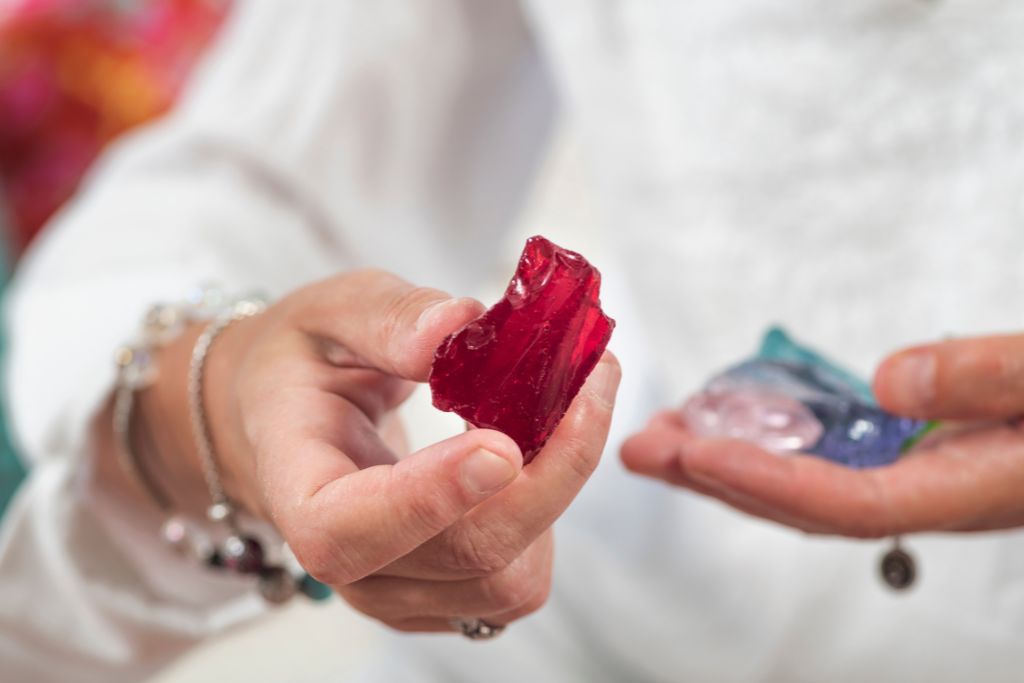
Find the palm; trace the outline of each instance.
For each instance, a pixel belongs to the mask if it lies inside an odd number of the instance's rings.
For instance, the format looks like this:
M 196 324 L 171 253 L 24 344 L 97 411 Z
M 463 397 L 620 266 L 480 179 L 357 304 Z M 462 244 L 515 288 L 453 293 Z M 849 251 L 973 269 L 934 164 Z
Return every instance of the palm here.
M 698 439 L 689 433 L 674 412 L 658 415 L 644 431 L 631 438 L 623 448 L 623 456 L 630 468 L 715 497 L 740 510 L 810 532 L 862 537 L 876 537 L 925 530 L 976 530 L 1012 527 L 1024 524 L 1024 431 L 1017 425 L 999 424 L 939 432 L 891 466 L 856 471 L 810 455 L 775 455 L 743 441 Z
M 241 396 L 249 397 L 245 408 L 252 422 L 261 423 L 258 429 L 263 438 L 273 441 L 275 434 L 289 441 L 291 453 L 297 448 L 325 456 L 307 458 L 303 466 L 315 489 L 352 472 L 379 465 L 392 465 L 407 452 L 405 432 L 395 410 L 415 389 L 415 383 L 374 369 L 340 345 L 325 342 L 320 348 L 276 357 L 252 378 L 258 386 L 245 386 Z M 258 463 L 261 468 L 274 469 L 275 463 Z M 282 452 L 270 446 L 263 453 Z
M 896 414 L 943 421 L 947 425 L 890 466 L 855 471 L 809 455 L 777 456 L 742 441 L 702 440 L 691 435 L 675 411 L 658 414 L 644 430 L 627 441 L 621 454 L 628 468 L 710 495 L 746 512 L 811 532 L 873 537 L 917 531 L 972 531 L 1024 526 L 1024 425 L 1019 417 L 1024 410 L 1024 334 L 948 340 L 906 349 L 886 358 L 876 373 L 873 389 L 883 407 Z

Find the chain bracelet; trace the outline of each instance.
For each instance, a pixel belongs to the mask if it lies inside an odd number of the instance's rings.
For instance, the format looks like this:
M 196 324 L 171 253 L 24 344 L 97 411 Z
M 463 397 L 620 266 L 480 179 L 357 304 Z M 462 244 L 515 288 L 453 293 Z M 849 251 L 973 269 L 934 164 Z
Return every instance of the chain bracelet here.
M 191 424 L 196 447 L 203 470 L 204 478 L 211 500 L 208 516 L 214 521 L 225 521 L 235 532 L 234 506 L 225 493 L 222 483 L 220 468 L 215 455 L 205 408 L 205 393 L 203 381 L 207 359 L 212 344 L 222 332 L 234 322 L 259 314 L 266 308 L 266 304 L 258 298 L 246 298 L 237 301 L 226 311 L 210 322 L 197 339 L 193 348 L 189 366 L 187 391 Z

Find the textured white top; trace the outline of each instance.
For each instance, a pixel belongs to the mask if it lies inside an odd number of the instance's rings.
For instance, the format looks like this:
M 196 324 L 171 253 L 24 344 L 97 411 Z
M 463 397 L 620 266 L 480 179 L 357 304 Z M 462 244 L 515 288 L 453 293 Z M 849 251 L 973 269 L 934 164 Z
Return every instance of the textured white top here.
M 258 611 L 257 602 L 168 558 L 141 521 L 128 525 L 88 496 L 83 429 L 111 385 L 110 350 L 132 333 L 144 308 L 210 279 L 278 294 L 339 269 L 369 263 L 459 293 L 473 291 L 504 257 L 500 238 L 522 204 L 557 112 L 577 131 L 600 212 L 594 225 L 614 246 L 605 263 L 608 310 L 620 320 L 615 340 L 627 374 L 611 449 L 593 481 L 560 523 L 554 596 L 549 607 L 485 647 L 452 638 L 398 637 L 365 681 L 427 681 L 1019 681 L 1024 667 L 1024 532 L 910 539 L 923 567 L 920 585 L 908 595 L 892 596 L 873 576 L 881 544 L 806 537 L 623 472 L 615 457 L 616 444 L 663 401 L 675 401 L 712 371 L 755 349 L 760 332 L 774 321 L 865 373 L 895 346 L 938 336 L 1024 328 L 1024 5 L 1007 0 L 730 0 L 565 0 L 520 4 L 501 0 L 326 0 L 244 2 L 177 113 L 117 146 L 26 262 L 9 313 L 13 336 L 10 387 L 17 435 L 36 464 L 0 535 L 0 658 L 15 680 L 133 680 L 201 637 Z

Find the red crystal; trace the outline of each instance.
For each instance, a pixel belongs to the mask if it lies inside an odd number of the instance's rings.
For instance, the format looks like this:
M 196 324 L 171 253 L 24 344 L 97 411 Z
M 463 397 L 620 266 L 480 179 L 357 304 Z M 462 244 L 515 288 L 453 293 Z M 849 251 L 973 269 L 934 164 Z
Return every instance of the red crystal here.
M 529 238 L 503 298 L 484 314 L 444 340 L 436 352 L 429 381 L 435 407 L 456 413 L 477 427 L 492 428 L 507 434 L 519 445 L 526 463 L 530 461 L 549 439 L 590 372 L 596 366 L 610 338 L 615 322 L 600 310 L 600 274 L 582 255 L 559 247 L 541 236 Z

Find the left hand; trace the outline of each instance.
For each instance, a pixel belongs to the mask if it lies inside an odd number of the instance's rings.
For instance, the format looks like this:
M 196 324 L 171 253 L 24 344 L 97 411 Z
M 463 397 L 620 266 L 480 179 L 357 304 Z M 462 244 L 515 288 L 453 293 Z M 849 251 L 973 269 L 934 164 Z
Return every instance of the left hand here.
M 712 496 L 740 510 L 809 532 L 861 537 L 879 537 L 921 531 L 977 531 L 1024 526 L 1024 425 L 1018 418 L 1024 414 L 1024 334 L 948 341 L 906 349 L 887 358 L 875 374 L 874 389 L 882 407 L 894 413 L 921 418 L 974 422 L 931 437 L 890 466 L 861 470 L 849 469 L 812 455 L 775 455 L 744 441 L 698 438 L 689 433 L 675 410 L 657 414 L 644 430 L 631 437 L 622 448 L 623 463 L 633 471 Z

